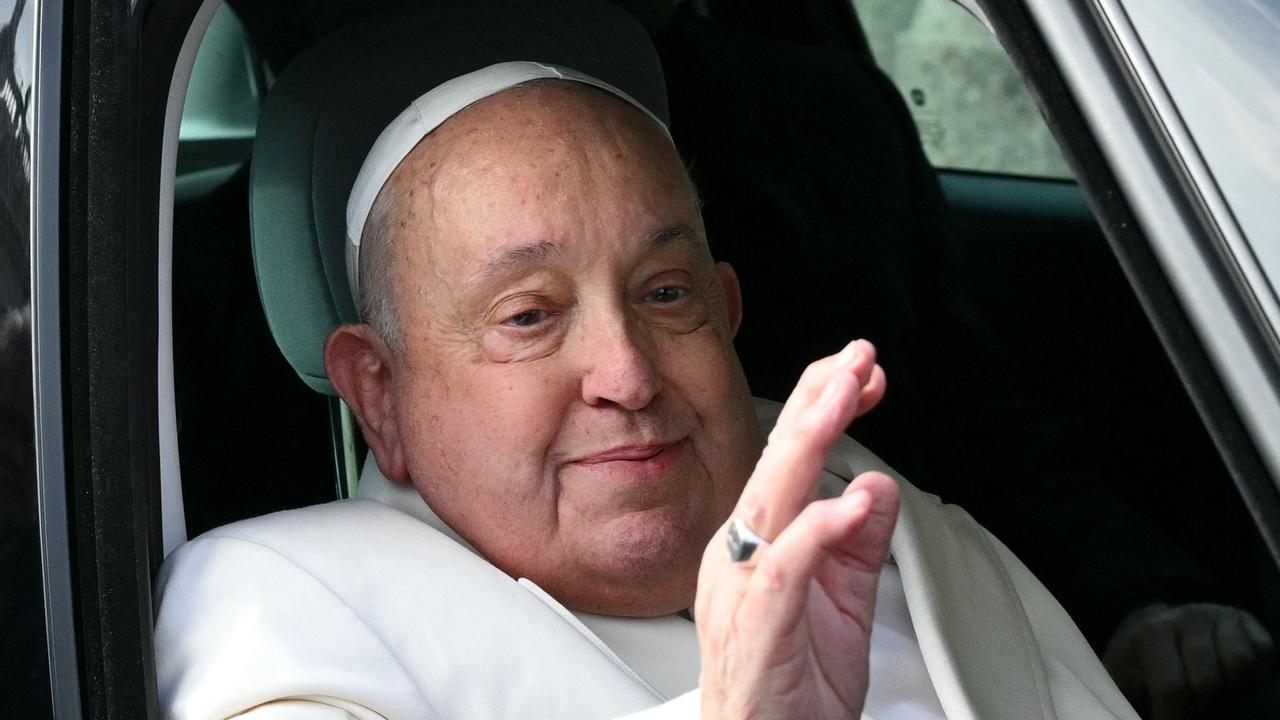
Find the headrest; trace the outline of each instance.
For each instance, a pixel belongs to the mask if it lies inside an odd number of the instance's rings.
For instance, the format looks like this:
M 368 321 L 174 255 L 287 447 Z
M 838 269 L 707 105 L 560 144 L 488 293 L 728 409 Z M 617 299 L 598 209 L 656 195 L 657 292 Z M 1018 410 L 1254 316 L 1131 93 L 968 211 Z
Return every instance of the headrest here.
M 344 254 L 346 201 L 364 159 L 382 130 L 425 92 L 453 78 L 502 61 L 529 60 L 573 68 L 619 88 L 666 122 L 667 102 L 659 60 L 642 27 L 623 10 L 600 0 L 437 0 L 433 3 L 398 8 L 335 33 L 298 57 L 274 83 L 258 123 L 250 182 L 251 235 L 258 286 L 269 327 L 284 356 L 303 380 L 320 393 L 335 394 L 323 368 L 323 340 L 335 326 L 359 320 L 347 283 Z

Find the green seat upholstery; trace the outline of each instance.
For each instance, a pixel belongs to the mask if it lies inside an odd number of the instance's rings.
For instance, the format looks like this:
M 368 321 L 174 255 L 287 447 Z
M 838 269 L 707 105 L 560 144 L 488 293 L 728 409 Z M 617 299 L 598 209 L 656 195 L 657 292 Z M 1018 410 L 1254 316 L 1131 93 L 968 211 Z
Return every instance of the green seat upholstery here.
M 331 35 L 298 57 L 276 81 L 262 111 L 254 146 L 250 184 L 251 233 L 257 282 L 268 324 L 277 344 L 298 375 L 315 391 L 335 395 L 323 366 L 323 341 L 335 326 L 359 319 L 348 288 L 344 263 L 345 212 L 348 195 L 365 156 L 383 128 L 419 96 L 447 79 L 502 61 L 531 60 L 569 66 L 613 84 L 644 104 L 665 122 L 667 105 L 659 61 L 643 29 L 625 12 L 606 2 L 579 0 L 438 0 L 394 9 Z

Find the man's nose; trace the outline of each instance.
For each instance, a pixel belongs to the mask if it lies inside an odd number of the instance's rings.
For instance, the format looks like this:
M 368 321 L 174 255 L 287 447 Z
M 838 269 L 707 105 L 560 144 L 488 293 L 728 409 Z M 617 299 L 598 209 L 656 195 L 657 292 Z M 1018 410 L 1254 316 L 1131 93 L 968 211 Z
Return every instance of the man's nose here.
M 643 328 L 625 315 L 610 318 L 584 329 L 580 351 L 584 362 L 582 368 L 582 398 L 588 405 L 613 404 L 629 410 L 638 410 L 647 406 L 662 388 L 662 379 L 655 366 L 654 345 Z

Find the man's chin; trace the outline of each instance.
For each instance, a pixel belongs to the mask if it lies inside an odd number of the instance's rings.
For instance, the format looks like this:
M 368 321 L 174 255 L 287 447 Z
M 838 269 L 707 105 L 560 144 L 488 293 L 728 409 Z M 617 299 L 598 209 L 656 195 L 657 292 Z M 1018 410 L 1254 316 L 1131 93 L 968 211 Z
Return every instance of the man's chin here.
M 561 593 L 549 592 L 572 610 L 610 616 L 643 618 L 668 616 L 692 608 L 696 593 L 697 565 L 677 572 L 670 572 L 649 582 L 639 578 L 606 578 L 588 588 L 579 587 Z
M 697 573 L 708 533 L 691 533 L 688 528 L 673 523 L 655 522 L 656 518 L 632 517 L 625 521 L 617 520 L 604 527 L 604 536 L 595 538 L 589 556 L 590 570 L 585 573 L 596 578 L 585 593 L 574 593 L 577 609 L 603 614 L 648 617 L 671 614 L 691 607 L 696 589 Z

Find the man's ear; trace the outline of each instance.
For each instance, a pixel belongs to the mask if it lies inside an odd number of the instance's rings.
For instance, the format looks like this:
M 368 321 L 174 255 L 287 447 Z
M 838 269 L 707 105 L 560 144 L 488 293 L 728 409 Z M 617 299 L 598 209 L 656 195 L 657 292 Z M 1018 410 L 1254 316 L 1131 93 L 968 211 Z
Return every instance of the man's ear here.
M 743 314 L 742 295 L 738 277 L 730 264 L 721 260 L 716 266 L 725 300 L 726 310 L 731 337 L 736 335 L 742 322 Z
M 404 451 L 396 421 L 390 363 L 390 350 L 370 325 L 351 324 L 338 327 L 327 337 L 324 348 L 324 364 L 330 380 L 338 393 L 352 410 L 379 468 L 388 479 L 398 483 L 407 483 L 409 479 Z

